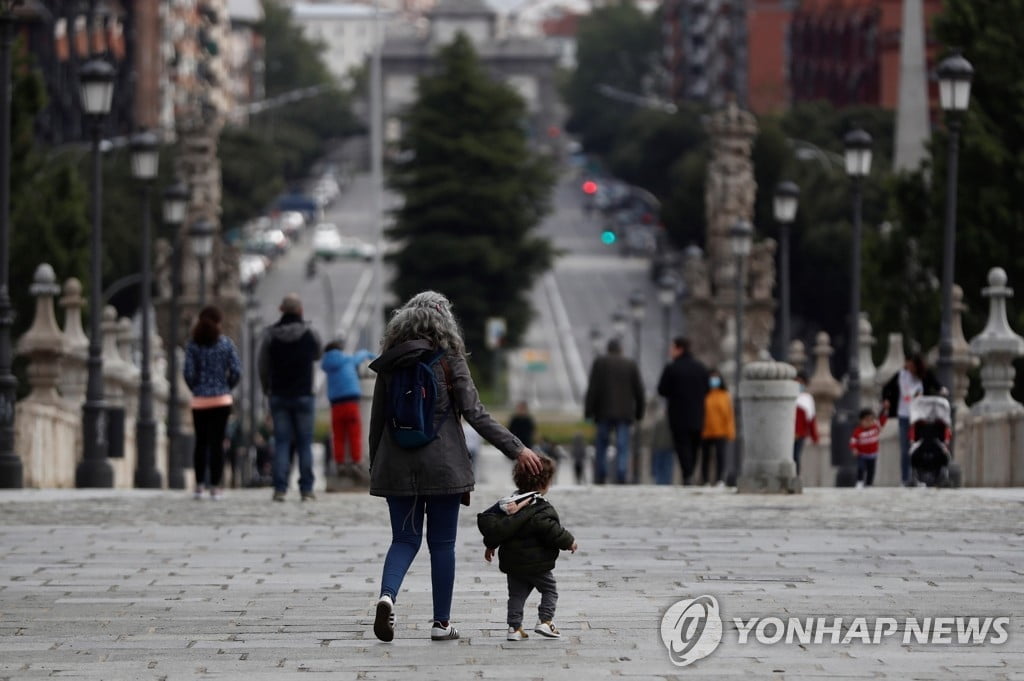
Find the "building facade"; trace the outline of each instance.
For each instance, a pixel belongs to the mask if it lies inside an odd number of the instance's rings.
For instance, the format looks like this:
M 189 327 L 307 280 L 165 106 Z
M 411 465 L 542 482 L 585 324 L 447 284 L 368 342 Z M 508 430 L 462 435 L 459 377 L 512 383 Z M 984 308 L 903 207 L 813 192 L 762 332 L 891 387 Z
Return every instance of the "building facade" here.
M 689 101 L 705 103 L 715 108 L 723 106 L 731 94 L 742 102 L 746 99 L 746 37 L 745 0 L 666 0 L 663 5 L 662 20 L 663 61 L 668 77 L 668 97 L 675 102 Z
M 323 45 L 322 55 L 330 72 L 342 86 L 351 86 L 353 73 L 365 65 L 367 56 L 372 52 L 380 35 L 384 34 L 383 24 L 391 21 L 395 14 L 389 10 L 378 11 L 372 5 L 347 2 L 296 2 L 291 7 L 294 20 L 309 41 Z

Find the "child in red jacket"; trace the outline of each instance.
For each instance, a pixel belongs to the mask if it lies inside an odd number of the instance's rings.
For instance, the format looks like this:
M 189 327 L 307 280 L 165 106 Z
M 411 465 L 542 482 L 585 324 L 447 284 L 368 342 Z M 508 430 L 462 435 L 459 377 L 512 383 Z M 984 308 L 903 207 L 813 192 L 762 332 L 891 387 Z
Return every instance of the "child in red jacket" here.
M 879 448 L 880 432 L 886 421 L 887 417 L 884 410 L 878 419 L 872 409 L 863 409 L 860 413 L 858 426 L 854 429 L 850 442 L 850 447 L 857 459 L 858 476 L 857 487 L 872 486 L 874 478 Z

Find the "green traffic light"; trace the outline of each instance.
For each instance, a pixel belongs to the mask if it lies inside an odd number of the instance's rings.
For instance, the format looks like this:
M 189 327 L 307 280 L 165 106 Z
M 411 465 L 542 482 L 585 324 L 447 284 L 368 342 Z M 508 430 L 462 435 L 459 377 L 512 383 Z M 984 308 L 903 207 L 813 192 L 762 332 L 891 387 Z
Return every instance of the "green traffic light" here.
M 617 237 L 614 231 L 609 230 L 605 230 L 601 235 L 601 239 L 604 244 L 610 245 L 615 243 Z

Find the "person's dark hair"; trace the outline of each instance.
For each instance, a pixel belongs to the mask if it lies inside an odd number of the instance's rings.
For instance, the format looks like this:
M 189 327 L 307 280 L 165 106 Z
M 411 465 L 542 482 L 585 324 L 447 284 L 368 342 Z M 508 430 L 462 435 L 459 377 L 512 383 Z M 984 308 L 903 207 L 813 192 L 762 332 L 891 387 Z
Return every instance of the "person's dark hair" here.
M 548 487 L 554 476 L 556 466 L 554 461 L 550 458 L 546 456 L 540 455 L 541 467 L 540 472 L 535 474 L 530 472 L 524 465 L 522 461 L 518 461 L 515 466 L 513 472 L 513 480 L 518 491 L 522 492 L 539 491 Z
M 210 346 L 217 342 L 221 334 L 221 327 L 222 315 L 219 309 L 214 306 L 207 306 L 200 311 L 198 319 L 192 331 L 192 341 L 199 345 Z
M 865 418 L 869 416 L 874 416 L 874 412 L 871 408 L 860 409 L 859 416 L 859 420 L 863 420 Z
M 923 356 L 919 353 L 915 353 L 908 358 L 914 368 L 914 373 L 917 378 L 923 380 L 927 369 Z
M 607 354 L 621 354 L 622 350 L 622 346 L 621 341 L 617 338 L 613 338 L 608 341 L 607 346 Z
M 343 342 L 335 340 L 327 344 L 324 348 L 325 352 L 334 350 L 343 351 Z
M 805 371 L 799 371 L 796 376 L 797 381 L 805 384 L 808 383 L 808 377 Z
M 689 353 L 690 343 L 689 339 L 685 337 L 680 336 L 674 338 L 672 342 L 675 347 L 683 353 L 685 354 Z

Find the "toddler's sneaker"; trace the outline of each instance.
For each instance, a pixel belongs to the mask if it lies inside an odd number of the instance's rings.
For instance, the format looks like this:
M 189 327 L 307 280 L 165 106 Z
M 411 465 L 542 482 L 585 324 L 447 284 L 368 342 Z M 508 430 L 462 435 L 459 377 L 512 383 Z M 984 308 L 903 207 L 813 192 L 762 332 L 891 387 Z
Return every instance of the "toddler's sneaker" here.
M 431 630 L 431 641 L 437 641 L 454 640 L 459 639 L 459 633 L 455 627 L 449 623 L 450 624 L 445 625 L 438 621 L 434 621 Z
M 507 635 L 507 640 L 512 641 L 516 641 L 523 640 L 528 638 L 528 635 L 521 626 L 517 628 L 509 627 Z
M 393 601 L 389 595 L 385 594 L 379 598 L 376 607 L 376 614 L 374 624 L 374 632 L 378 639 L 385 642 L 393 641 L 395 620 Z
M 223 491 L 219 488 L 212 488 L 210 492 L 211 499 L 215 501 L 219 501 L 223 499 Z
M 560 632 L 555 627 L 551 621 L 539 622 L 536 624 L 534 632 L 548 638 L 560 638 Z
M 193 493 L 193 499 L 197 501 L 202 500 L 203 496 L 203 490 L 201 486 L 197 486 Z
M 856 486 L 857 489 L 861 489 L 865 487 L 865 483 L 862 481 L 857 481 Z

